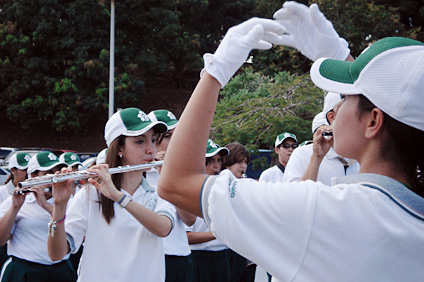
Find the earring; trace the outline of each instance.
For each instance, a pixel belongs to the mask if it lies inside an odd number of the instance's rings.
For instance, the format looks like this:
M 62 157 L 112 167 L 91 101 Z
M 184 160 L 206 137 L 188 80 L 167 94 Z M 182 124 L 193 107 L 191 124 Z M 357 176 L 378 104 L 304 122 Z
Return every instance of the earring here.
M 121 159 L 123 155 L 122 154 L 118 156 L 120 157 Z

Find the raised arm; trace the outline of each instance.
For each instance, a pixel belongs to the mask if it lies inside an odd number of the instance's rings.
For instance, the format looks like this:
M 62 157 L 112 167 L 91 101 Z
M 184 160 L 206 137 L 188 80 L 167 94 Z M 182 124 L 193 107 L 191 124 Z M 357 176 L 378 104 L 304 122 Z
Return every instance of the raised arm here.
M 272 20 L 253 18 L 237 26 L 230 28 L 214 55 L 208 54 L 204 55 L 205 67 L 202 73 L 202 77 L 194 91 L 180 119 L 167 151 L 166 161 L 162 169 L 158 187 L 159 195 L 176 206 L 201 217 L 200 200 L 200 194 L 202 185 L 207 176 L 205 172 L 205 156 L 208 137 L 216 106 L 219 91 L 244 62 L 253 48 L 264 49 L 269 49 L 272 45 L 264 40 L 275 42 L 279 40 L 277 34 L 282 33 L 284 30 L 281 25 Z

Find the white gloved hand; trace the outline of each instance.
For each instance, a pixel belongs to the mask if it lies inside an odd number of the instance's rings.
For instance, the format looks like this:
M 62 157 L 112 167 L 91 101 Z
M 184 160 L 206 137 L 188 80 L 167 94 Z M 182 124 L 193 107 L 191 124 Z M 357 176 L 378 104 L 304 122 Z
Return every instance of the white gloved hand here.
M 200 75 L 201 77 L 205 71 L 215 78 L 221 85 L 222 89 L 239 68 L 243 65 L 252 49 L 261 49 L 263 50 L 272 48 L 272 43 L 282 45 L 282 39 L 278 34 L 285 32 L 285 28 L 275 21 L 268 19 L 252 18 L 236 26 L 230 28 L 227 32 L 225 36 L 214 54 L 205 54 L 203 58 L 205 66 Z
M 339 36 L 332 24 L 319 9 L 317 4 L 312 4 L 309 8 L 302 4 L 292 1 L 288 1 L 283 4 L 283 8 L 274 13 L 274 18 L 285 27 L 289 35 L 283 35 L 282 39 L 284 43 L 282 45 L 293 47 L 300 51 L 305 56 L 314 61 L 322 57 L 330 58 L 338 60 L 345 60 L 350 53 L 347 41 Z

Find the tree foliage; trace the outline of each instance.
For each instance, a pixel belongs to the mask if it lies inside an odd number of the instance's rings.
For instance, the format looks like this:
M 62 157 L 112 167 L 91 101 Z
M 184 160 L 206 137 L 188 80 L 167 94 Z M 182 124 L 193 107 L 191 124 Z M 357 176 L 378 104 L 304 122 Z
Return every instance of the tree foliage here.
M 18 0 L 20 1 L 5 0 L 0 2 L 0 111 L 7 114 L 7 118 L 26 127 L 47 126 L 60 130 L 74 129 L 85 130 L 95 116 L 106 115 L 108 106 L 110 1 Z M 228 28 L 253 16 L 271 18 L 273 13 L 280 8 L 284 1 L 278 0 L 239 0 L 235 1 L 179 0 L 149 0 L 143 1 L 124 0 L 116 2 L 115 85 L 115 106 L 120 107 L 140 105 L 145 83 L 151 86 L 185 88 L 185 71 L 190 70 L 198 72 L 202 66 L 201 56 L 207 52 L 214 52 Z M 336 29 L 349 43 L 354 56 L 375 40 L 388 36 L 405 36 L 424 41 L 423 31 L 424 1 L 376 0 L 354 0 L 350 1 L 332 0 L 315 0 L 323 12 L 333 23 Z M 308 72 L 312 63 L 293 48 L 275 47 L 271 50 L 252 52 L 254 59 L 253 70 L 269 76 L 269 85 L 280 79 L 274 74 L 285 71 L 301 75 Z M 167 77 L 172 83 L 163 84 L 164 80 L 157 80 L 158 75 Z M 256 139 L 255 144 L 268 144 L 268 140 Z M 307 79 L 302 75 L 295 79 Z M 282 107 L 288 106 L 281 102 Z
M 233 78 L 221 92 L 222 97 L 218 103 L 211 131 L 211 137 L 219 144 L 226 144 L 237 141 L 251 149 L 266 148 L 273 148 L 276 136 L 286 131 L 294 133 L 300 142 L 312 139 L 312 133 L 311 127 L 314 116 L 322 110 L 324 92 L 314 86 L 308 75 L 297 75 L 286 72 L 280 72 L 272 76 L 266 76 L 255 73 L 249 68 L 242 72 Z
M 92 117 L 103 111 L 106 114 L 108 92 L 109 54 L 107 50 L 109 34 L 109 20 L 108 11 L 102 3 L 78 0 L 73 2 L 54 0 L 32 1 L 24 0 L 22 1 L 7 1 L 3 3 L 1 15 L 4 21 L 0 26 L 0 87 L 1 91 L 0 102 L 3 111 L 7 109 L 9 119 L 19 123 L 25 128 L 32 126 L 51 126 L 58 130 L 73 129 L 84 129 Z M 124 72 L 120 72 L 119 63 L 116 78 L 116 88 L 117 106 L 126 106 L 136 102 L 143 89 L 143 82 L 139 79 L 130 76 Z

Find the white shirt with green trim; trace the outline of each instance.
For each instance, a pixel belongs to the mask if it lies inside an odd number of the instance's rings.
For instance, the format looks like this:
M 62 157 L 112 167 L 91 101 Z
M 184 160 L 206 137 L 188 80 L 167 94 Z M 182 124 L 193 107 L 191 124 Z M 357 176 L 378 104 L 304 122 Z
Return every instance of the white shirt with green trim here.
M 12 237 L 7 244 L 7 252 L 9 256 L 14 256 L 18 258 L 37 263 L 47 265 L 51 265 L 60 261 L 53 262 L 50 258 L 47 251 L 48 228 L 48 224 L 50 220 L 50 214 L 40 206 L 39 206 L 33 193 L 29 193 L 26 197 L 24 203 L 21 207 L 15 219 L 11 232 Z M 0 206 L 0 217 L 3 217 L 12 205 L 12 197 L 8 197 Z M 53 198 L 49 198 L 46 203 L 53 204 Z M 65 260 L 69 258 L 69 254 L 62 259 Z
M 396 281 L 420 281 L 424 276 L 424 215 L 421 220 L 409 215 L 403 207 L 395 203 L 386 195 L 377 190 L 358 184 L 339 184 L 331 187 L 318 182 L 308 181 L 296 183 L 263 183 L 248 179 L 230 181 L 226 176 L 211 176 L 204 183 L 201 200 L 203 216 L 216 237 L 236 252 L 261 266 L 279 281 Z
M 65 226 L 69 244 L 73 253 L 77 251 L 84 239 L 84 247 L 79 269 L 78 281 L 141 281 L 165 281 L 165 263 L 162 239 L 149 231 L 141 224 L 125 209 L 119 207 L 117 203 L 113 204 L 115 216 L 108 225 L 102 214 L 98 202 L 98 195 L 95 187 L 90 185 L 82 188 L 75 197 L 68 211 Z M 150 185 L 144 177 L 142 183 L 131 197 L 136 202 L 159 214 L 168 216 L 174 224 L 174 219 L 172 215 L 176 212 L 156 195 L 156 188 Z M 123 190 L 121 191 L 128 196 L 127 192 Z

